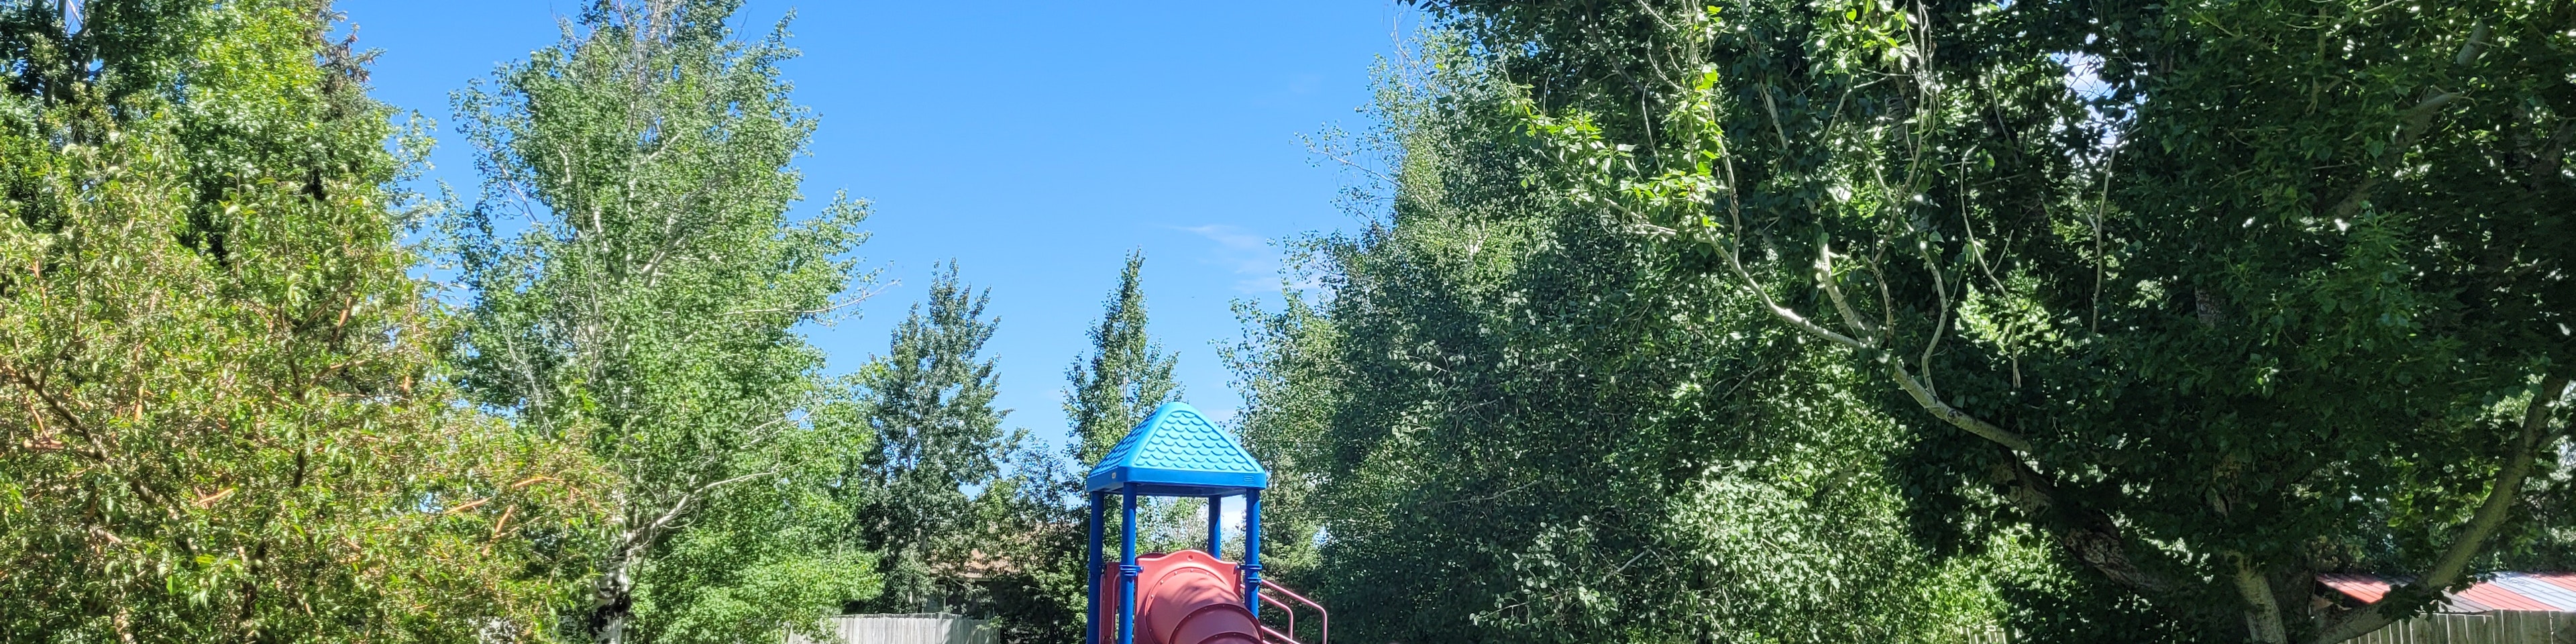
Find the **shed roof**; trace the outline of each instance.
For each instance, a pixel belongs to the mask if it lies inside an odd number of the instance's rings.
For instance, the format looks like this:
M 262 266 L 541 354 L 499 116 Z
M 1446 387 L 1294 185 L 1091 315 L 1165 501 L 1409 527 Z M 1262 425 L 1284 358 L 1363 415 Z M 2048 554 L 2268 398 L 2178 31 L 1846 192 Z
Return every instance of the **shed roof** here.
M 1139 493 L 1169 496 L 1223 496 L 1267 487 L 1267 471 L 1246 451 L 1190 405 L 1174 401 L 1161 406 L 1117 443 L 1086 477 L 1086 491 L 1117 491 L 1134 482 Z
M 2443 612 L 2476 613 L 2500 610 L 2576 612 L 2576 573 L 2528 573 L 2508 572 L 2496 574 L 2476 583 L 2466 590 L 2448 594 L 2439 610 Z M 2392 589 L 2393 581 L 2366 574 L 2321 574 L 2317 579 L 2329 587 L 2366 604 L 2378 601 Z

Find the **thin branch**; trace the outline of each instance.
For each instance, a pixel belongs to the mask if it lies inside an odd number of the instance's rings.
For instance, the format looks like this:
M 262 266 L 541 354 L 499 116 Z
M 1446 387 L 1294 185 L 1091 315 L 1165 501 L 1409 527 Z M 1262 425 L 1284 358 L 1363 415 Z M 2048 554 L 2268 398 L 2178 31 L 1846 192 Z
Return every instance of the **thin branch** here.
M 2422 576 L 2399 589 L 2440 589 L 2459 581 L 2470 562 L 2485 550 L 2486 542 L 2503 523 L 2530 473 L 2552 418 L 2553 403 L 2564 400 L 2569 381 L 2565 376 L 2546 377 L 2529 402 L 2514 445 L 2514 451 L 2498 474 L 2485 501 L 2438 560 Z M 2321 633 L 2315 641 L 2321 644 L 2330 644 L 2355 638 L 2394 622 L 2393 605 L 2375 605 L 2353 611 Z
M 1759 93 L 1763 100 L 1767 114 L 1781 145 L 1782 154 L 1786 155 L 1792 146 L 1785 134 L 1784 126 L 1776 107 L 1769 84 L 1756 85 Z
M 2393 173 L 2407 150 L 2411 148 L 2430 126 L 2432 118 L 2440 108 L 2460 97 L 2460 92 L 2445 92 L 2429 96 L 2403 113 L 2398 135 L 2382 153 L 2378 165 L 2333 211 L 2336 218 L 2347 219 L 2356 214 L 2371 192 L 2389 175 Z M 2480 20 L 2455 58 L 2455 65 L 2464 66 L 2477 56 L 2488 29 Z
M 2035 452 L 2035 446 L 2025 437 L 1968 414 L 1942 402 L 1912 376 L 1903 365 L 1901 360 L 1888 360 L 1890 374 L 1900 387 L 1922 407 L 1939 419 L 1985 439 L 2021 453 Z
M 1740 260 L 1740 243 L 1710 243 L 1727 262 L 1730 268 L 1744 284 L 1745 288 L 1757 296 L 1763 303 L 1765 310 L 1794 327 L 1838 344 L 1854 348 L 1868 348 L 1870 344 L 1819 326 L 1805 317 L 1773 300 L 1766 288 L 1745 269 Z M 1736 197 L 1736 178 L 1731 155 L 1724 152 L 1722 141 L 1720 154 L 1727 177 L 1726 189 L 1730 216 L 1737 240 L 1741 239 L 1744 229 L 1741 217 L 1741 206 Z
M 1817 268 L 1817 281 L 1847 325 L 1869 340 L 1874 344 L 1885 339 L 1857 314 L 1856 310 L 1851 307 L 1839 288 L 1837 278 L 1833 275 L 1831 265 L 1832 250 L 1829 244 L 1820 244 Z
M 2404 113 L 2399 133 L 2390 146 L 2383 151 L 2377 169 L 2368 176 L 2344 199 L 2335 208 L 2333 213 L 2336 218 L 2350 218 L 2359 210 L 2373 190 L 2391 173 L 2404 154 L 2430 125 L 2431 119 L 2438 109 L 2458 98 L 2460 94 L 2456 92 L 2447 92 L 2428 97 Z
M 724 316 L 768 314 L 817 315 L 825 314 L 862 303 L 880 293 L 890 284 L 878 285 L 863 292 L 838 302 L 829 303 L 823 307 L 811 309 L 781 308 L 769 308 L 728 311 L 720 314 Z
M 686 494 L 658 517 L 644 525 L 628 531 L 613 552 L 619 553 L 620 557 L 650 543 L 709 492 L 721 486 L 779 474 L 775 469 L 736 477 L 705 484 Z
M 1941 269 L 1928 242 L 1918 237 L 1918 243 L 1927 244 L 1919 248 L 1920 254 L 1932 279 L 1939 306 L 1935 324 L 1930 330 L 1930 336 L 1918 360 L 1918 367 L 1923 373 L 1923 379 L 1927 389 L 1937 393 L 1937 386 L 1933 385 L 1931 360 L 1935 353 L 1950 324 L 1949 314 L 1954 307 Z M 1882 297 L 1888 299 L 1883 310 L 1893 310 L 1892 299 L 1886 293 L 1882 279 Z
M 1305 141 L 1309 152 L 1323 156 L 1345 166 L 1363 172 L 1378 181 L 1393 186 L 1399 182 L 1396 178 L 1353 160 L 1344 155 L 1336 153 L 1310 139 Z
M 2454 61 L 2454 66 L 2465 66 L 2474 60 L 2479 53 L 2489 32 L 2489 28 L 2481 18 L 2474 23 L 2472 31 L 2462 48 L 2456 55 Z M 2389 4 L 2394 4 L 2399 0 L 2392 0 Z
M 2100 193 L 2091 222 L 2096 269 L 2091 307 L 2092 311 L 2090 330 L 2098 333 L 2100 317 L 2100 299 L 2105 276 L 2107 259 L 2104 253 L 2103 219 L 2107 209 L 2108 194 L 2115 171 L 2118 153 L 2125 145 L 2113 147 L 2106 160 Z
M 451 515 L 485 505 L 491 501 L 493 497 L 487 497 L 460 504 L 441 513 L 444 515 Z

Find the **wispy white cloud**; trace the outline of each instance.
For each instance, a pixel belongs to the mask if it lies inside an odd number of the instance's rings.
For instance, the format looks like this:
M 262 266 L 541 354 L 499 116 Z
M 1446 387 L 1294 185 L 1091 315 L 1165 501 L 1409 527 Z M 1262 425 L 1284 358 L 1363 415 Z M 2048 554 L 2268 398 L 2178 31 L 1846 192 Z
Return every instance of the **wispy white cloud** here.
M 1300 73 L 1291 78 L 1287 85 L 1288 92 L 1295 95 L 1306 95 L 1313 94 L 1322 85 L 1324 80 L 1321 75 L 1312 73 Z
M 1215 244 L 1204 261 L 1225 267 L 1240 278 L 1233 285 L 1236 291 L 1247 294 L 1265 294 L 1277 291 L 1281 283 L 1281 256 L 1277 248 L 1266 239 L 1232 225 L 1211 224 L 1179 229 L 1201 236 Z

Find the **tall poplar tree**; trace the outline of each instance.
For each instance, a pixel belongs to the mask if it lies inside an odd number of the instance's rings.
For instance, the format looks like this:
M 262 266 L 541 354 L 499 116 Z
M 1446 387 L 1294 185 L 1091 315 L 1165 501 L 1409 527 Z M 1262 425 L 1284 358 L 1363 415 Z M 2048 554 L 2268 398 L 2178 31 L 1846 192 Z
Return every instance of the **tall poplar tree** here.
M 1104 303 L 1101 320 L 1088 332 L 1093 350 L 1068 368 L 1064 410 L 1071 424 L 1068 449 L 1076 476 L 1067 495 L 1080 495 L 1080 476 L 1163 403 L 1180 401 L 1182 392 L 1172 373 L 1177 361 L 1148 332 L 1148 317 L 1141 278 L 1144 256 L 1141 250 L 1128 254 L 1118 284 Z M 1151 551 L 1204 547 L 1206 502 L 1199 499 L 1150 498 L 1140 499 L 1140 547 Z M 1122 527 L 1107 527 L 1104 544 L 1122 541 Z
M 264 0 L 216 3 L 0 1 L 0 640 L 63 642 L 403 642 L 525 637 L 546 618 L 548 556 L 513 534 L 562 530 L 589 512 L 598 482 L 577 451 L 522 437 L 460 405 L 435 364 L 443 322 L 407 273 L 417 258 L 400 243 L 410 202 L 395 186 L 415 159 L 388 151 L 389 138 L 415 153 L 427 142 L 367 95 L 365 57 L 326 37 L 335 19 L 326 2 Z
M 789 163 L 807 147 L 814 121 L 791 97 L 777 65 L 791 56 L 783 21 L 758 42 L 737 41 L 726 24 L 738 1 L 595 2 L 551 45 L 455 97 L 486 180 L 481 199 L 453 223 L 463 281 L 474 297 L 461 360 L 473 400 L 510 415 L 529 433 L 582 446 L 619 476 L 603 526 L 572 541 L 589 576 L 575 619 L 581 636 L 598 641 L 739 641 L 775 637 L 782 627 L 809 628 L 848 599 L 874 594 L 870 562 L 844 534 L 832 456 L 864 445 L 864 427 L 825 412 L 851 404 L 824 383 L 822 355 L 793 328 L 831 321 L 856 302 L 853 250 L 863 239 L 864 204 L 837 197 L 810 220 L 788 218 L 802 176 Z
M 961 283 L 953 260 L 933 277 L 926 302 L 917 304 L 893 332 L 888 353 L 869 365 L 858 379 L 869 405 L 866 423 L 879 442 L 852 464 L 846 479 L 868 482 L 873 494 L 857 515 L 859 530 L 878 551 L 880 569 L 887 575 L 883 591 L 870 605 L 879 610 L 909 611 L 966 598 L 961 575 L 976 547 L 978 505 L 968 489 L 989 486 L 999 475 L 1007 445 L 1000 425 L 1007 411 L 995 409 L 997 360 L 979 355 L 997 328 L 997 321 L 983 318 L 989 295 Z
M 1064 409 L 1072 425 L 1072 442 L 1068 449 L 1077 464 L 1086 465 L 1097 461 L 1122 437 L 1161 404 L 1179 400 L 1181 391 L 1172 374 L 1177 358 L 1166 353 L 1147 333 L 1148 318 L 1141 278 L 1144 254 L 1134 250 L 1127 256 L 1118 285 L 1105 303 L 1101 320 L 1088 334 L 1092 344 L 1091 356 L 1080 358 L 1068 369 Z
M 987 578 L 987 601 L 1008 637 L 1020 642 L 1078 642 L 1084 606 L 1082 573 L 1088 562 L 1081 550 L 1087 542 L 1080 488 L 1086 469 L 1158 405 L 1178 398 L 1179 388 L 1171 375 L 1175 362 L 1146 332 L 1147 320 L 1141 277 L 1144 255 L 1139 251 L 1128 254 L 1117 286 L 1107 299 L 1101 320 L 1089 333 L 1094 348 L 1068 368 L 1064 408 L 1072 423 L 1062 456 L 1031 449 L 1014 450 L 1007 474 L 981 497 L 990 536 L 985 543 L 993 559 L 1010 564 Z M 1153 516 L 1166 526 L 1185 522 L 1168 520 L 1176 506 L 1164 503 Z M 1035 444 L 1015 438 L 1008 442 L 1019 447 Z

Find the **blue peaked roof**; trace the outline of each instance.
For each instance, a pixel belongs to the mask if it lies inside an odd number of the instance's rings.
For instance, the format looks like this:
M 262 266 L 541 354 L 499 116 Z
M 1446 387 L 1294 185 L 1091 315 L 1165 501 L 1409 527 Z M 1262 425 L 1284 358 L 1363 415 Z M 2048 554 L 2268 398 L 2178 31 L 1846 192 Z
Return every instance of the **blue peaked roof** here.
M 1086 491 L 1119 491 L 1129 482 L 1137 483 L 1139 493 L 1173 496 L 1204 496 L 1229 495 L 1267 487 L 1267 471 L 1247 452 L 1190 405 L 1174 401 L 1159 406 L 1152 415 L 1126 435 L 1086 476 Z

